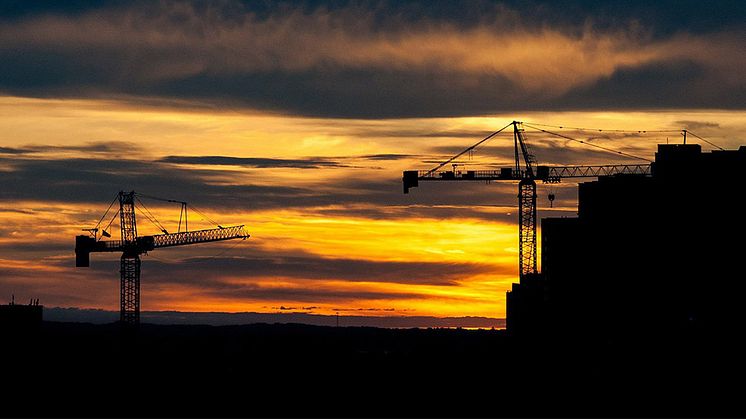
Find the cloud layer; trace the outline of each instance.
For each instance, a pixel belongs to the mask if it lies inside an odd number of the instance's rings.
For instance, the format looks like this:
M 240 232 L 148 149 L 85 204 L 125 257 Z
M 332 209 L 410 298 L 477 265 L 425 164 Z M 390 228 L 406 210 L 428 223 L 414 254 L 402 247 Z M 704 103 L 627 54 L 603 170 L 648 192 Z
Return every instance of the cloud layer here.
M 580 0 L 559 3 L 532 1 L 329 1 L 269 2 L 228 0 L 56 2 L 44 0 L 0 3 L 0 250 L 0 294 L 42 298 L 45 304 L 117 308 L 118 255 L 95 255 L 92 269 L 73 269 L 73 237 L 97 221 L 117 190 L 135 190 L 150 195 L 189 201 L 222 223 L 246 223 L 252 238 L 232 252 L 232 242 L 150 253 L 144 265 L 143 304 L 147 309 L 286 311 L 305 306 L 326 314 L 355 309 L 373 315 L 394 309 L 400 314 L 502 315 L 505 293 L 516 276 L 516 185 L 509 183 L 423 183 L 408 196 L 401 193 L 401 170 L 431 168 L 511 120 L 538 121 L 578 140 L 650 158 L 657 144 L 676 140 L 683 127 L 728 148 L 742 144 L 745 95 L 743 76 L 746 10 L 739 2 L 631 1 L 622 4 Z M 531 130 L 527 135 L 540 164 L 597 164 L 630 161 L 566 139 Z M 513 137 L 508 132 L 455 161 L 460 169 L 493 169 L 511 164 Z M 577 189 L 570 183 L 541 187 L 540 216 L 574 215 Z M 177 206 L 160 202 L 147 205 L 170 229 L 179 222 Z M 575 126 L 620 128 L 610 132 L 557 126 L 571 123 Z M 140 234 L 152 234 L 146 217 L 139 217 Z M 544 194 L 549 190 L 559 197 L 550 211 Z M 195 211 L 189 228 L 208 223 Z M 641 135 L 640 128 L 657 129 L 655 136 Z
M 540 10 L 503 4 L 484 6 L 479 20 L 456 13 L 453 18 L 425 14 L 417 18 L 396 6 L 305 4 L 260 10 L 240 2 L 186 2 L 137 3 L 64 13 L 30 13 L 10 19 L 0 27 L 0 89 L 14 95 L 81 97 L 148 97 L 168 100 L 179 99 L 222 106 L 267 109 L 309 115 L 387 117 L 482 114 L 509 109 L 657 107 L 674 108 L 712 107 L 742 109 L 746 104 L 746 88 L 739 71 L 746 63 L 741 41 L 746 33 L 742 25 L 733 24 L 722 10 L 723 27 L 706 27 L 698 32 L 659 30 L 656 23 L 622 15 L 617 23 L 587 15 L 585 20 L 549 19 Z

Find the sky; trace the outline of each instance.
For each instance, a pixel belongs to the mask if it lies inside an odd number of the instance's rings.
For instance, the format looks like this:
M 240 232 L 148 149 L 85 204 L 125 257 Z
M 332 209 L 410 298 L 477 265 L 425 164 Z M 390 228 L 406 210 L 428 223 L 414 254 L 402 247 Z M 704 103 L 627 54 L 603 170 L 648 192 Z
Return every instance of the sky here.
M 91 268 L 74 268 L 74 237 L 96 224 L 120 189 L 188 202 L 207 217 L 191 211 L 190 229 L 245 223 L 249 240 L 156 250 L 143 257 L 142 310 L 292 312 L 381 316 L 477 316 L 503 318 L 506 292 L 517 279 L 516 185 L 512 183 L 428 183 L 402 195 L 401 170 L 429 169 L 514 120 L 530 122 L 578 140 L 642 157 L 633 159 L 527 128 L 526 137 L 540 164 L 647 163 L 659 143 L 679 142 L 684 128 L 726 149 L 746 144 L 746 87 L 742 70 L 746 65 L 746 9 L 739 1 L 575 1 L 559 2 L 523 1 L 359 1 L 249 2 L 229 1 L 6 1 L 0 4 L 0 274 L 0 299 L 38 299 L 47 306 L 118 309 L 118 255 L 93 253 Z M 539 186 L 539 217 L 576 215 L 576 182 Z M 491 140 L 457 161 L 471 169 L 511 166 L 512 133 Z M 177 230 L 180 206 L 142 198 L 145 205 L 167 229 Z M 139 234 L 157 234 L 157 227 L 138 214 Z M 558 195 L 550 209 L 547 194 Z

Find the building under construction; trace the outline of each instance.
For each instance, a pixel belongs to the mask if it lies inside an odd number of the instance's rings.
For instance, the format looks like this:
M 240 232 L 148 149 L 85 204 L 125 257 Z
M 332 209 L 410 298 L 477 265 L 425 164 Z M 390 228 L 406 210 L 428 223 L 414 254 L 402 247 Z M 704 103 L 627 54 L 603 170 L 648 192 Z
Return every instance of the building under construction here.
M 5 332 L 26 332 L 38 330 L 41 325 L 43 318 L 43 306 L 39 304 L 38 299 L 29 301 L 28 305 L 18 304 L 15 303 L 15 296 L 8 305 L 0 305 L 0 331 Z
M 746 317 L 744 302 L 746 287 L 742 271 L 743 244 L 746 222 L 739 204 L 746 174 L 746 148 L 703 153 L 699 144 L 659 145 L 650 175 L 613 175 L 579 185 L 579 209 L 577 218 L 548 218 L 541 221 L 542 253 L 542 274 L 525 275 L 507 294 L 507 326 L 510 333 L 518 335 L 554 333 L 594 336 L 627 332 L 661 334 L 685 331 L 726 331 L 742 324 Z

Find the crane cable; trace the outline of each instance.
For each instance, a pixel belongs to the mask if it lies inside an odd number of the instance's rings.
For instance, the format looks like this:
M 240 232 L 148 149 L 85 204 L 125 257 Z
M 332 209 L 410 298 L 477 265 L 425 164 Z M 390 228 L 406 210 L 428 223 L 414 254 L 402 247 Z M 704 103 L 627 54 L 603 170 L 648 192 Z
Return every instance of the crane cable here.
M 192 205 L 190 205 L 185 202 L 171 199 L 162 198 L 140 193 L 138 193 L 134 196 L 141 210 L 141 214 L 157 228 L 163 232 L 168 234 L 165 228 L 139 198 L 138 195 L 147 198 L 166 202 L 179 203 L 187 205 L 194 211 L 198 213 L 205 220 L 217 226 L 222 228 L 217 222 Z M 112 201 L 105 212 L 94 227 L 95 230 L 97 230 L 118 199 L 118 194 Z M 115 212 L 106 227 L 102 231 L 108 232 L 109 229 L 119 213 Z M 216 257 L 222 255 L 219 254 L 214 256 Z
M 109 212 L 114 204 L 117 200 L 118 199 L 118 195 L 116 195 L 113 200 L 94 228 L 95 229 L 97 230 L 106 216 Z M 111 222 L 108 224 L 111 225 Z
M 613 153 L 640 160 L 644 160 L 652 163 L 653 161 L 647 158 L 637 156 L 624 152 L 616 150 L 574 138 L 561 134 L 546 130 L 532 125 L 524 122 L 523 125 L 536 130 L 552 135 L 563 138 L 583 144 L 597 148 L 601 149 L 608 152 Z
M 424 174 L 425 177 L 430 175 L 462 155 L 475 149 L 475 148 L 496 135 L 504 130 L 513 124 L 512 122 L 507 125 L 499 130 L 492 133 L 473 145 L 467 148 L 461 152 L 435 167 L 436 168 L 431 169 Z
M 216 259 L 235 249 L 237 247 L 244 243 L 246 240 L 245 238 L 237 242 L 224 250 L 217 253 L 211 256 L 207 257 L 197 258 L 193 258 L 189 260 L 177 259 L 170 259 L 162 258 L 154 256 L 150 253 L 148 253 L 148 257 L 159 261 L 165 263 L 199 263 L 207 261 Z
M 688 130 L 685 129 L 681 131 L 683 132 L 692 135 L 695 137 L 720 150 L 725 150 L 725 149 L 701 137 Z
M 632 130 L 610 129 L 589 128 L 573 127 L 557 125 L 541 124 L 542 123 L 530 122 L 528 123 L 524 122 L 524 124 L 530 124 L 540 126 L 556 128 L 565 129 L 572 129 L 586 131 L 610 132 L 631 133 L 669 133 L 680 132 L 680 130 Z
M 118 212 L 115 212 L 106 228 L 103 229 L 102 232 L 106 232 L 106 234 L 111 234 L 107 232 L 111 226 L 116 218 L 119 214 Z M 102 236 L 103 237 L 104 237 L 103 233 Z
M 207 221 L 217 226 L 221 226 L 217 222 L 192 205 L 186 202 L 172 199 L 163 198 L 145 194 L 139 193 L 137 195 L 147 198 L 164 202 L 179 203 L 188 205 L 192 210 L 196 212 L 204 218 Z
M 137 193 L 137 195 L 150 199 L 155 200 L 166 202 L 179 203 L 185 204 L 184 203 L 186 202 L 176 200 L 158 197 L 141 193 Z
M 152 213 L 142 202 L 136 194 L 135 198 L 143 210 L 143 215 L 152 223 L 163 232 L 167 234 L 168 234 L 166 229 L 165 228 L 155 217 Z
M 191 204 L 189 205 L 192 210 L 196 212 L 200 215 L 207 221 L 208 221 L 217 226 L 220 227 L 220 225 L 219 224 L 204 213 L 192 205 Z
M 141 205 L 137 205 L 137 207 L 140 211 L 141 215 L 145 217 L 152 224 L 158 229 L 164 232 L 166 232 L 165 231 L 154 217 L 146 212 L 147 210 L 148 209 Z
M 544 124 L 535 122 L 527 123 L 523 124 L 531 124 L 539 126 L 550 127 L 564 129 L 571 129 L 583 131 L 613 132 L 626 133 L 681 133 L 685 132 L 691 135 L 720 150 L 725 150 L 724 148 L 686 129 L 680 130 L 632 130 L 610 129 L 591 128 L 573 127 L 568 126 Z

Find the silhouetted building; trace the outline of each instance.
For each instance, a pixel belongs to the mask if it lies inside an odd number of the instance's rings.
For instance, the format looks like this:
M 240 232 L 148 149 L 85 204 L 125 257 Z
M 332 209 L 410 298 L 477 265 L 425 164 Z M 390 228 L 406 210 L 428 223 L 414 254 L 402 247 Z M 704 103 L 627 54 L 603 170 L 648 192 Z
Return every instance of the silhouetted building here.
M 651 175 L 617 175 L 579 184 L 579 209 L 577 218 L 551 218 L 542 220 L 542 273 L 539 278 L 528 278 L 508 293 L 507 325 L 510 332 L 516 334 L 542 333 L 549 329 L 571 334 L 576 332 L 588 336 L 612 333 L 643 333 L 662 334 L 693 330 L 723 331 L 742 327 L 746 318 L 746 287 L 741 262 L 746 223 L 739 204 L 746 174 L 746 149 L 702 153 L 699 145 L 659 145 Z
M 7 305 L 0 305 L 0 330 L 5 331 L 33 331 L 38 329 L 42 322 L 43 318 L 43 306 L 38 304 L 38 300 L 31 300 L 28 305 L 15 304 L 15 300 Z
M 546 282 L 541 274 L 524 276 L 520 282 L 512 284 L 512 290 L 507 294 L 506 303 L 506 328 L 510 331 L 527 331 L 538 332 L 543 331 L 546 327 L 545 321 L 549 317 L 547 301 L 548 293 L 546 287 Z

